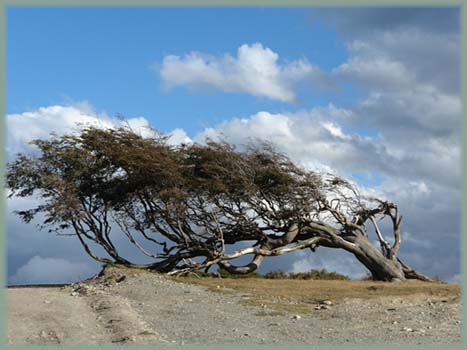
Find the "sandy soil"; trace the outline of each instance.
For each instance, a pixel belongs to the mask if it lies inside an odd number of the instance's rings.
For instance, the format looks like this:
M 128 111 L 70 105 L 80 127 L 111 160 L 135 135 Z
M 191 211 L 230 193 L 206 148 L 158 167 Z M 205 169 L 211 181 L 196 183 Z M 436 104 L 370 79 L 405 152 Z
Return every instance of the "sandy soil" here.
M 55 343 L 74 344 L 132 343 L 197 344 L 217 343 L 268 344 L 277 343 L 336 344 L 340 343 L 361 344 L 375 343 L 404 344 L 460 343 L 461 339 L 460 289 L 456 289 L 448 295 L 437 295 L 431 292 L 400 296 L 380 296 L 367 299 L 350 297 L 324 303 L 290 299 L 271 295 L 260 304 L 255 294 L 227 287 L 221 284 L 213 288 L 191 283 L 176 281 L 160 275 L 115 268 L 109 268 L 98 278 L 77 284 L 61 287 L 9 288 L 7 292 L 7 339 L 10 344 L 30 343 L 35 344 L 51 344 Z M 274 283 L 287 283 L 284 279 Z M 284 308 L 284 299 L 287 305 L 291 308 Z M 282 305 L 280 310 L 273 305 Z

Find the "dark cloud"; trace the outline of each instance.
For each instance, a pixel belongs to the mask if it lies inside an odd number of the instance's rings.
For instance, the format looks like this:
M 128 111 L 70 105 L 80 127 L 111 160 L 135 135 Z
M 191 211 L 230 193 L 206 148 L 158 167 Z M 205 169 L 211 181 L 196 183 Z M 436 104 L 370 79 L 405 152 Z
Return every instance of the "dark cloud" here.
M 348 8 L 326 8 L 314 9 L 311 15 L 312 21 L 319 21 L 334 27 L 338 30 L 338 32 L 346 37 L 353 36 L 365 37 L 380 31 L 386 31 L 403 30 L 411 28 L 418 28 L 426 32 L 447 33 L 459 32 L 460 28 L 460 11 L 459 7 L 350 7 Z

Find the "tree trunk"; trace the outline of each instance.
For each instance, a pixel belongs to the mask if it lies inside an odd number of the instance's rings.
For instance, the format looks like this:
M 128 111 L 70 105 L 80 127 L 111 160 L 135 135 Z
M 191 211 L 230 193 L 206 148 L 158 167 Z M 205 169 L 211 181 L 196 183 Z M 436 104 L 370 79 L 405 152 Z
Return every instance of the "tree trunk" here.
M 351 251 L 355 256 L 370 272 L 375 280 L 390 281 L 394 279 L 405 280 L 405 274 L 402 265 L 396 260 L 389 259 L 382 254 L 365 236 L 359 235 L 353 243 L 355 244 L 355 248 Z

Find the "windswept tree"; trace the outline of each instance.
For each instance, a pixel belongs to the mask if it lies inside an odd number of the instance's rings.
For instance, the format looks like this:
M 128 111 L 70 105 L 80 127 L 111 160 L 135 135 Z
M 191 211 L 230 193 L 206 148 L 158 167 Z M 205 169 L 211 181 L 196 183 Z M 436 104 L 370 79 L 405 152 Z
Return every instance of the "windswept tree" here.
M 145 268 L 169 273 L 210 268 L 217 265 L 232 273 L 247 274 L 256 270 L 266 256 L 277 256 L 304 248 L 313 252 L 320 247 L 343 249 L 352 254 L 379 280 L 430 279 L 406 265 L 398 256 L 401 240 L 402 217 L 396 204 L 385 200 L 363 197 L 354 185 L 338 176 L 305 170 L 267 144 L 260 143 L 238 150 L 230 144 L 206 140 L 206 144 L 192 144 L 175 147 L 168 144 L 166 136 L 154 132 L 154 136 L 144 138 L 129 129 L 109 129 L 87 128 L 77 135 L 55 136 L 48 140 L 32 141 L 39 151 L 37 156 L 19 154 L 15 160 L 7 165 L 7 184 L 10 196 L 39 196 L 42 202 L 34 208 L 17 212 L 26 223 L 40 213 L 43 226 L 59 234 L 76 235 L 86 252 L 95 260 Z M 121 255 L 115 241 L 123 237 L 150 260 L 147 264 L 135 264 L 130 257 Z M 234 261 L 244 256 L 251 256 L 250 264 L 239 266 Z M 238 242 L 251 243 L 247 248 L 235 249 Z M 391 242 L 387 241 L 388 229 L 392 237 Z M 376 247 L 371 240 L 379 242 Z

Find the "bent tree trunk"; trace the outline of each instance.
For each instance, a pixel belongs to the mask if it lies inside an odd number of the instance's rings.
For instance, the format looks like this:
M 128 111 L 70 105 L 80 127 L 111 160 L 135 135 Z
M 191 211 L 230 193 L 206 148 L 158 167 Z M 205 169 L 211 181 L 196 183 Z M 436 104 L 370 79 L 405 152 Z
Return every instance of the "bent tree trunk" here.
M 406 277 L 404 270 L 400 262 L 396 259 L 391 259 L 383 255 L 381 251 L 376 248 L 369 240 L 366 236 L 358 236 L 355 240 L 355 247 L 351 252 L 370 272 L 374 280 L 389 281 L 396 279 L 404 280 Z
M 415 279 L 428 282 L 432 282 L 433 280 L 427 276 L 413 269 L 400 260 L 400 258 L 396 257 L 392 259 L 386 257 L 369 242 L 360 242 L 354 252 L 352 252 L 359 261 L 368 269 L 375 280 L 388 281 L 411 279 Z

